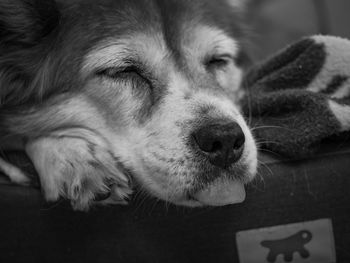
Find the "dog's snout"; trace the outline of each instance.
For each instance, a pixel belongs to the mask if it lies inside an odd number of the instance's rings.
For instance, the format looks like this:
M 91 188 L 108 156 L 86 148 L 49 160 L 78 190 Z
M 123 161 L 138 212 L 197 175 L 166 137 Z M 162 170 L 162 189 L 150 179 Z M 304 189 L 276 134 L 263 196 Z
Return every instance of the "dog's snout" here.
M 245 137 L 243 131 L 239 125 L 235 122 L 232 122 L 223 124 L 221 123 L 216 124 L 212 124 L 204 126 L 192 134 L 200 150 L 208 156 L 210 163 L 214 165 L 222 168 L 226 168 L 240 159 L 244 149 Z

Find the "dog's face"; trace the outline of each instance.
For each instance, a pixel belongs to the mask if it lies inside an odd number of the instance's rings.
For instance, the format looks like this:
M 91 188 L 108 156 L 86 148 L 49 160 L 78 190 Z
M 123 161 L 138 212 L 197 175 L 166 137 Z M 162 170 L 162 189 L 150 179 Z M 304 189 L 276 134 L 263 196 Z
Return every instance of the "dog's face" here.
M 243 36 L 235 9 L 228 0 L 213 1 L 209 0 L 187 1 L 177 0 L 157 1 L 146 0 L 130 1 L 103 0 L 99 1 L 82 1 L 61 9 L 62 17 L 56 32 L 52 32 L 54 40 L 46 45 L 51 47 L 41 67 L 46 67 L 46 79 L 51 87 L 51 92 L 58 94 L 48 96 L 48 101 L 67 116 L 76 116 L 77 124 L 95 131 L 107 140 L 115 157 L 132 175 L 137 184 L 155 196 L 173 203 L 190 206 L 221 205 L 242 201 L 244 195 L 243 184 L 251 180 L 256 173 L 257 161 L 257 152 L 254 140 L 237 104 L 241 95 L 239 89 L 242 72 L 240 61 L 243 48 L 241 42 Z M 50 125 L 59 129 L 57 122 Z

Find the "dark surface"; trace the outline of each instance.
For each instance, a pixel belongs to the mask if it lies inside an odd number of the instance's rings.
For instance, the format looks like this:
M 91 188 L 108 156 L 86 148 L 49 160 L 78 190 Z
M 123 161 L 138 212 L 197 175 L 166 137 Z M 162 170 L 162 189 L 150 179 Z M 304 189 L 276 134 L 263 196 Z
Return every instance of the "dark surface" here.
M 152 200 L 144 200 L 142 196 L 134 199 L 129 207 L 117 207 L 97 208 L 87 213 L 73 212 L 67 203 L 51 204 L 44 203 L 38 190 L 9 185 L 7 181 L 0 178 L 0 262 L 8 263 L 15 262 L 126 262 L 238 262 L 235 238 L 236 231 L 313 220 L 323 218 L 332 218 L 335 235 L 337 262 L 350 262 L 350 146 L 344 147 L 331 147 L 331 151 L 324 150 L 322 154 L 312 159 L 299 161 L 282 161 L 271 158 L 264 159 L 268 165 L 261 165 L 260 177 L 248 187 L 247 198 L 243 204 L 218 208 L 190 209 L 176 207 Z

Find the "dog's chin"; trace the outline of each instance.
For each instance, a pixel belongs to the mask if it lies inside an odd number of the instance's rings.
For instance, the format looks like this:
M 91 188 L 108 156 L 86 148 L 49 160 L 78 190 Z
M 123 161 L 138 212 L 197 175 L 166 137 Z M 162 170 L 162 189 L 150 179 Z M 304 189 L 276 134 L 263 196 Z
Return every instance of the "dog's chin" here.
M 236 180 L 218 179 L 211 184 L 207 187 L 185 197 L 182 200 L 174 201 L 175 204 L 185 206 L 191 207 L 210 206 L 222 206 L 241 203 L 244 201 L 246 196 L 244 184 L 240 181 Z

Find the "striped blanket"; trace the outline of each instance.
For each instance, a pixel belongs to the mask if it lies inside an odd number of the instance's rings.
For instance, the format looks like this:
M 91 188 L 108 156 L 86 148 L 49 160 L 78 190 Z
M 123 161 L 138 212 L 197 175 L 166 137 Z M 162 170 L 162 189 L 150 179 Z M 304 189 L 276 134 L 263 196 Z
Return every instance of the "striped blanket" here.
M 260 64 L 253 66 L 246 75 L 243 84 L 247 92 L 243 100 L 243 110 L 251 125 L 258 143 L 261 147 L 282 155 L 290 157 L 298 157 L 311 155 L 325 139 L 348 134 L 350 130 L 350 40 L 329 36 L 316 35 L 302 40 L 291 45 Z

